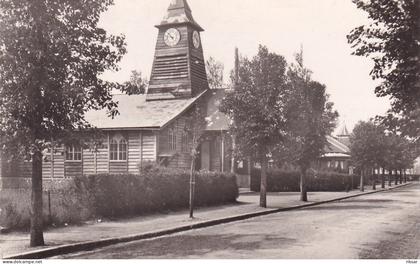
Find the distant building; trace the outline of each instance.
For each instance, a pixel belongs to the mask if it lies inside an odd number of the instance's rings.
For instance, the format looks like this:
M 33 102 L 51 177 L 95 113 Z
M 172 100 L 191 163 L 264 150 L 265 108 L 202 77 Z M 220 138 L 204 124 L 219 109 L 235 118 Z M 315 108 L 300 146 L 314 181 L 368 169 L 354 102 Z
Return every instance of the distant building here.
M 351 157 L 350 154 L 350 135 L 345 124 L 336 137 L 328 136 L 327 139 L 328 143 L 324 149 L 324 153 L 321 157 L 318 164 L 318 169 L 323 170 L 328 170 L 340 172 L 345 173 L 351 173 L 350 162 Z

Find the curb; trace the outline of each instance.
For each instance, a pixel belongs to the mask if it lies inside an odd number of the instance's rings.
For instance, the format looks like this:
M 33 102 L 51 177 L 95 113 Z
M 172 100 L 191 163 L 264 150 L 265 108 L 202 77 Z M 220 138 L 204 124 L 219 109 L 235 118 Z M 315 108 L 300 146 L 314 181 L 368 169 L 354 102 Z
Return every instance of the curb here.
M 386 189 L 382 189 L 368 192 L 355 194 L 338 198 L 317 202 L 313 202 L 306 204 L 275 209 L 268 210 L 254 213 L 250 213 L 217 219 L 166 229 L 128 236 L 113 238 L 103 239 L 95 241 L 76 243 L 46 248 L 8 256 L 5 256 L 4 259 L 42 259 L 60 255 L 73 253 L 81 251 L 87 251 L 116 244 L 155 238 L 176 233 L 213 226 L 221 224 L 229 223 L 267 215 L 282 212 L 305 208 L 348 199 L 371 194 L 389 191 L 395 189 L 411 185 L 411 182 Z

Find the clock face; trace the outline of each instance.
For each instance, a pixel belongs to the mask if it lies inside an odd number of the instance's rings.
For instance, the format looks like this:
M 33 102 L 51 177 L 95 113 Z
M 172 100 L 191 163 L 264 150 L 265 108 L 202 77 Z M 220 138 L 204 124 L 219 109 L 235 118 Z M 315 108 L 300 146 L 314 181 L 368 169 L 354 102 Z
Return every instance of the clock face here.
M 198 32 L 196 31 L 194 31 L 193 34 L 193 44 L 195 48 L 199 48 L 200 46 L 200 36 Z
M 173 28 L 170 28 L 165 32 L 164 37 L 165 44 L 171 47 L 175 46 L 179 43 L 180 39 L 181 38 L 180 33 L 177 29 Z

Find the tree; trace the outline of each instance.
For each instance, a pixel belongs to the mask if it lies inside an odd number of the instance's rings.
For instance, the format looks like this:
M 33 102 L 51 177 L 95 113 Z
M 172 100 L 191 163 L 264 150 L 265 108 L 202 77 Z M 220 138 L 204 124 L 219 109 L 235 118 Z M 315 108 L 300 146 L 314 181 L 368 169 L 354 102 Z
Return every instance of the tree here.
M 293 153 L 295 158 L 292 162 L 298 166 L 300 171 L 300 178 L 301 200 L 307 202 L 306 174 L 312 163 L 320 157 L 327 142 L 326 137 L 331 134 L 336 125 L 336 121 L 338 117 L 338 113 L 333 110 L 333 104 L 328 101 L 328 96 L 326 93 L 326 86 L 311 80 L 311 71 L 304 67 L 303 60 L 303 50 L 296 57 L 296 64 L 292 64 L 288 72 L 289 82 L 294 95 L 293 98 L 293 105 L 297 108 L 290 112 L 291 116 L 288 119 L 293 120 L 292 133 L 292 137 L 288 138 L 293 141 L 289 145 L 287 153 Z
M 190 178 L 189 203 L 189 217 L 192 218 L 194 217 L 195 193 L 196 178 L 195 177 L 195 169 L 197 158 L 199 157 L 200 147 L 204 139 L 205 129 L 207 124 L 205 116 L 205 110 L 202 106 L 206 105 L 202 102 L 198 102 L 200 103 L 195 104 L 192 112 L 190 116 L 187 121 L 186 132 L 188 136 L 191 140 L 190 142 L 191 146 L 191 155 Z
M 16 151 L 30 157 L 32 161 L 32 189 L 30 246 L 40 246 L 44 244 L 42 214 L 42 154 L 49 140 L 57 142 L 67 137 L 69 133 L 89 127 L 83 116 L 87 110 L 107 108 L 111 116 L 117 114 L 117 104 L 112 101 L 111 90 L 119 86 L 102 80 L 98 77 L 107 70 L 119 70 L 117 65 L 126 51 L 124 37 L 108 35 L 104 29 L 98 27 L 99 16 L 114 2 L 110 0 L 94 0 L 90 1 L 78 0 L 69 1 L 65 0 L 48 1 L 44 0 L 2 0 L 0 4 L 0 133 L 3 149 Z
M 383 120 L 388 126 L 393 126 L 410 136 L 420 139 L 420 24 L 420 0 L 391 0 L 387 1 L 377 0 L 366 1 L 362 0 L 353 0 L 357 7 L 367 12 L 372 23 L 357 27 L 348 36 L 348 41 L 354 50 L 354 55 L 370 57 L 374 62 L 374 66 L 371 72 L 372 79 L 382 79 L 381 83 L 375 90 L 376 94 L 381 97 L 390 96 L 392 108 Z
M 130 80 L 124 84 L 121 88 L 121 91 L 129 95 L 141 94 L 145 94 L 146 90 L 148 83 L 147 79 L 143 78 L 142 75 L 141 71 L 133 70 L 131 73 Z
M 405 171 L 407 169 L 413 168 L 417 155 L 415 152 L 415 145 L 410 141 L 406 138 L 401 136 L 394 133 L 390 133 L 387 137 L 387 140 L 390 154 L 388 160 L 389 167 L 393 170 L 398 171 L 400 176 L 400 181 L 402 181 L 402 175 Z M 395 182 L 397 184 L 398 179 L 396 179 Z
M 213 57 L 209 57 L 209 58 L 206 62 L 206 67 L 208 82 L 211 89 L 222 89 L 224 85 L 224 66 L 222 62 L 216 61 Z
M 251 59 L 243 58 L 239 68 L 239 78 L 235 89 L 227 94 L 219 109 L 233 120 L 230 128 L 231 132 L 236 138 L 236 146 L 235 150 L 245 156 L 249 156 L 261 164 L 261 179 L 260 202 L 260 207 L 266 207 L 267 173 L 269 157 L 275 150 L 278 145 L 284 140 L 288 130 L 287 112 L 290 106 L 288 103 L 291 92 L 286 82 L 286 60 L 281 56 L 271 52 L 264 46 L 260 46 L 257 55 Z
M 352 161 L 355 166 L 361 171 L 361 180 L 360 187 L 361 191 L 364 191 L 364 177 L 367 171 L 371 173 L 373 169 L 377 167 L 381 162 L 380 158 L 383 153 L 383 144 L 385 135 L 383 129 L 379 126 L 375 124 L 371 121 L 367 122 L 360 122 L 356 125 L 350 138 L 351 146 L 350 146 Z

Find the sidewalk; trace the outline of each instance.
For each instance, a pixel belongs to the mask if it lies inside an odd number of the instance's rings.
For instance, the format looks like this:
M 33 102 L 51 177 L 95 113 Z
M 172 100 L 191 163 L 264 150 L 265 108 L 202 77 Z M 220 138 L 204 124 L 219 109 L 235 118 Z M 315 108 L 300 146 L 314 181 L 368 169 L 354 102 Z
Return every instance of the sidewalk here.
M 154 237 L 202 227 L 245 219 L 271 213 L 299 208 L 303 206 L 309 206 L 324 202 L 377 192 L 382 190 L 379 185 L 378 191 L 367 190 L 363 193 L 357 190 L 349 192 L 320 192 L 307 194 L 310 202 L 305 203 L 299 201 L 299 193 L 269 193 L 267 199 L 269 208 L 262 208 L 258 207 L 259 199 L 259 193 L 245 193 L 241 194 L 236 204 L 206 208 L 196 208 L 195 213 L 195 219 L 191 220 L 188 217 L 188 210 L 184 210 L 165 214 L 158 214 L 127 219 L 123 220 L 88 224 L 81 226 L 73 226 L 46 230 L 44 236 L 47 247 L 29 248 L 29 234 L 25 233 L 0 234 L 0 258 L 9 258 L 27 252 L 31 252 L 36 254 L 25 256 L 44 256 L 45 250 L 52 252 L 69 251 L 77 251 L 83 248 L 90 248 L 123 242 Z M 397 185 L 401 187 L 405 185 Z

